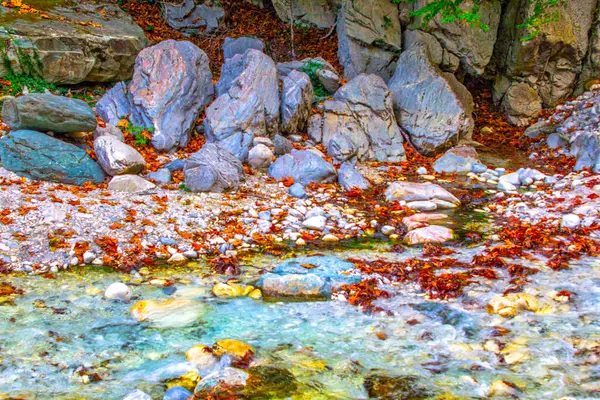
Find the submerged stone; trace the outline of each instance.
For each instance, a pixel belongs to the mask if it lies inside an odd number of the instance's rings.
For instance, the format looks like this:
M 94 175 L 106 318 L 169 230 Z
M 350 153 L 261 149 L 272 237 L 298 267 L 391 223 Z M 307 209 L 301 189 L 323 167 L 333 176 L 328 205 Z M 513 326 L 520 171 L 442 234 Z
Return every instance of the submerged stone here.
M 208 306 L 199 301 L 188 299 L 170 299 L 165 301 L 147 300 L 143 300 L 136 303 L 132 309 L 132 314 L 134 318 L 140 322 L 149 322 L 153 327 L 168 328 L 173 328 L 185 326 L 198 322 L 201 318 L 208 310 Z
M 382 375 L 370 375 L 365 378 L 364 385 L 370 398 L 376 399 L 395 400 L 413 400 L 428 399 L 434 395 L 430 390 L 419 383 L 419 378 L 414 376 L 403 376 L 393 377 Z
M 270 273 L 263 275 L 259 281 L 258 285 L 266 296 L 299 297 L 318 298 L 331 296 L 332 291 L 344 284 L 351 284 L 360 281 L 361 277 L 344 274 L 344 272 L 355 269 L 353 264 L 332 256 L 315 256 L 313 257 L 304 257 L 288 260 L 278 266 Z
M 266 399 L 281 398 L 288 398 L 294 394 L 297 389 L 298 384 L 293 374 L 286 369 L 267 366 L 258 366 L 248 370 L 249 377 L 246 384 L 246 388 L 242 392 L 251 398 L 262 398 Z

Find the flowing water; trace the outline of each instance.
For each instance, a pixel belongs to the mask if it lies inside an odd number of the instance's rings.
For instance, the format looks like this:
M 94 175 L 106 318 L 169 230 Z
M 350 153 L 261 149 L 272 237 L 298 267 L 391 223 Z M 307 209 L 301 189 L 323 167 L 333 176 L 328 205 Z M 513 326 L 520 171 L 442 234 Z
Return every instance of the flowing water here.
M 166 382 L 194 369 L 186 360 L 184 352 L 197 343 L 209 345 L 226 337 L 246 341 L 256 349 L 255 363 L 290 372 L 295 380 L 272 391 L 266 390 L 249 398 L 363 399 L 380 394 L 381 398 L 486 398 L 494 381 L 505 380 L 512 383 L 517 397 L 526 399 L 597 398 L 600 378 L 599 358 L 600 340 L 600 261 L 587 259 L 562 272 L 543 271 L 533 276 L 525 291 L 536 295 L 551 306 L 545 314 L 525 312 L 508 319 L 488 314 L 484 308 L 490 298 L 502 292 L 504 281 L 483 281 L 469 288 L 463 297 L 451 302 L 432 302 L 410 284 L 388 288 L 400 294 L 379 303 L 388 313 L 366 313 L 340 300 L 291 302 L 256 300 L 248 298 L 218 299 L 209 294 L 215 279 L 203 265 L 181 268 L 157 268 L 137 277 L 99 268 L 84 268 L 60 273 L 54 278 L 15 276 L 4 279 L 25 292 L 0 306 L 0 398 L 47 399 L 120 399 L 132 389 L 138 388 L 161 400 Z M 130 308 L 137 299 L 193 298 L 201 300 L 203 317 L 189 327 L 157 328 L 132 319 Z M 103 299 L 102 292 L 109 283 L 128 280 L 135 297 L 131 303 L 116 303 Z M 509 364 L 483 344 L 491 340 L 507 345 L 513 343 L 525 354 L 517 363 Z M 336 251 L 338 258 L 409 257 L 411 253 L 399 255 L 372 250 L 354 250 Z M 262 256 L 251 261 L 253 266 L 245 269 L 242 280 L 250 282 L 256 277 L 257 267 L 275 266 L 278 259 Z M 551 291 L 570 290 L 574 295 L 571 302 L 564 304 L 552 301 Z M 405 395 L 385 395 L 384 388 L 403 388 Z M 165 278 L 174 282 L 173 286 L 165 288 L 150 283 Z M 459 257 L 468 258 L 473 250 L 463 249 Z

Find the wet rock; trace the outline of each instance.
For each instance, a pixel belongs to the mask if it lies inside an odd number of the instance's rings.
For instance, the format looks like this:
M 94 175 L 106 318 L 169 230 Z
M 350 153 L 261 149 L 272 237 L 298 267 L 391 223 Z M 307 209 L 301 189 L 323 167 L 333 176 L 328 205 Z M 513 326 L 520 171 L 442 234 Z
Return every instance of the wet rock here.
M 270 58 L 258 50 L 251 49 L 242 55 L 237 55 L 226 61 L 222 68 L 220 79 L 216 86 L 218 97 L 209 107 L 206 111 L 206 116 L 204 120 L 205 136 L 208 143 L 220 143 L 222 147 L 228 148 L 239 160 L 245 161 L 251 144 L 255 136 L 271 136 L 278 132 L 280 103 L 279 94 L 279 86 L 275 64 Z
M 337 174 L 335 168 L 329 163 L 317 155 L 310 151 L 304 151 L 293 150 L 290 154 L 284 155 L 278 158 L 269 168 L 269 176 L 279 180 L 288 177 L 292 177 L 297 184 L 306 185 L 312 182 L 322 183 L 323 182 L 331 182 L 336 178 Z
M 409 245 L 413 245 L 429 243 L 442 243 L 450 241 L 454 238 L 454 232 L 450 229 L 446 227 L 434 225 L 429 227 L 418 228 L 409 232 L 404 238 L 404 242 Z
M 487 306 L 488 313 L 495 314 L 505 317 L 512 317 L 521 311 L 529 311 L 536 312 L 540 308 L 539 303 L 536 297 L 523 293 L 512 293 L 504 296 L 499 296 L 492 299 Z
M 450 149 L 440 158 L 433 164 L 433 168 L 437 173 L 458 174 L 466 174 L 472 171 L 473 165 L 481 163 L 478 157 L 476 150 L 470 146 L 462 145 Z
M 51 131 L 57 133 L 84 132 L 90 132 L 96 129 L 97 122 L 93 112 L 87 103 L 81 100 L 44 93 L 29 94 L 6 100 L 3 104 L 2 114 L 3 122 L 14 130 L 24 129 L 44 132 Z
M 312 111 L 312 103 L 314 95 L 313 90 L 313 86 L 307 74 L 293 69 L 283 80 L 281 99 L 281 129 L 284 134 L 293 134 L 306 131 L 308 119 Z
M 398 61 L 398 66 L 388 85 L 393 97 L 393 104 L 396 118 L 401 127 L 406 130 L 418 151 L 426 155 L 432 155 L 440 152 L 464 139 L 471 139 L 474 123 L 472 118 L 473 106 L 473 100 L 471 95 L 468 91 L 452 74 L 444 73 L 435 65 L 431 61 L 425 49 L 419 45 L 409 50 L 402 53 Z M 416 98 L 421 100 L 415 103 Z
M 404 217 L 401 222 L 406 226 L 408 230 L 413 230 L 417 228 L 428 226 L 430 222 L 439 221 L 443 221 L 449 218 L 446 214 L 424 213 L 419 213 L 408 217 Z
M 263 289 L 264 296 L 283 297 L 319 298 L 330 296 L 333 290 L 344 284 L 357 283 L 361 278 L 357 276 L 347 275 L 342 272 L 354 269 L 354 265 L 350 263 L 331 256 L 316 256 L 314 257 L 304 257 L 288 260 L 276 267 L 273 271 L 262 276 L 257 285 Z
M 193 391 L 201 379 L 200 375 L 195 371 L 190 371 L 177 378 L 170 379 L 164 383 L 168 389 L 175 387 L 181 387 L 187 391 Z
M 298 0 L 294 1 L 292 9 L 290 11 L 290 6 L 288 2 L 284 0 L 273 0 L 273 5 L 278 16 L 281 20 L 289 22 L 291 11 L 294 19 L 294 24 L 305 24 L 312 25 L 320 29 L 325 29 L 331 27 L 335 23 L 336 19 L 334 8 L 328 0 Z
M 272 164 L 272 160 L 274 155 L 270 148 L 263 144 L 258 144 L 251 149 L 248 155 L 248 163 L 252 168 L 259 169 L 266 169 Z
M 226 368 L 216 371 L 204 377 L 199 383 L 194 392 L 194 395 L 199 398 L 207 398 L 208 394 L 215 396 L 222 394 L 232 393 L 235 395 L 236 391 L 241 389 L 245 386 L 249 376 L 248 373 L 241 369 L 226 367 Z
M 214 354 L 220 357 L 226 354 L 234 357 L 238 360 L 251 360 L 256 352 L 254 348 L 247 343 L 240 340 L 230 339 L 225 339 L 214 343 L 212 349 Z
M 105 136 L 97 138 L 94 142 L 94 150 L 100 165 L 109 176 L 132 174 L 136 174 L 140 172 L 146 167 L 146 163 L 142 155 L 134 148 L 120 141 L 112 136 Z
M 153 129 L 152 145 L 156 150 L 167 152 L 187 145 L 191 131 L 200 113 L 213 97 L 214 91 L 208 57 L 203 51 L 190 42 L 182 41 L 166 40 L 154 46 L 144 49 L 137 58 L 133 78 L 129 85 L 119 84 L 109 91 L 98 103 L 96 107 L 97 113 L 108 123 L 115 125 L 124 117 L 129 115 L 129 120 L 134 125 Z
M 520 391 L 515 385 L 510 382 L 503 380 L 497 380 L 492 383 L 487 396 L 494 397 L 518 397 Z
M 108 189 L 112 191 L 134 193 L 142 192 L 153 189 L 157 186 L 156 185 L 136 175 L 120 175 L 112 178 L 108 185 Z
M 124 400 L 152 400 L 151 396 L 141 391 L 142 390 L 135 389 L 127 394 L 123 399 Z
M 389 1 L 374 2 L 366 0 L 353 0 L 345 3 L 339 10 L 337 26 L 338 42 L 338 54 L 340 62 L 344 68 L 345 79 L 350 80 L 363 73 L 378 75 L 387 81 L 392 75 L 395 67 L 395 60 L 402 49 L 401 27 L 397 6 Z
M 212 349 L 210 347 L 203 345 L 195 345 L 186 352 L 186 359 L 201 371 L 210 370 L 214 368 L 217 364 L 219 360 L 213 353 Z
M 412 376 L 401 376 L 393 377 L 382 375 L 370 375 L 365 378 L 364 385 L 370 398 L 376 399 L 397 400 L 418 400 L 431 398 L 434 394 L 428 389 L 419 383 L 419 378 Z
M 352 164 L 345 162 L 340 167 L 338 171 L 338 182 L 344 191 L 349 191 L 355 188 L 366 190 L 370 188 L 370 182 L 360 174 L 360 172 L 356 170 Z
M 218 27 L 220 21 L 224 18 L 225 14 L 223 8 L 219 6 L 213 6 L 205 4 L 198 4 L 193 0 L 185 0 L 184 4 L 165 4 L 166 21 L 168 25 L 175 29 L 186 32 L 193 33 L 197 33 L 199 29 L 206 33 L 210 33 Z
M 240 285 L 236 283 L 232 282 L 224 283 L 219 282 L 212 288 L 212 292 L 216 297 L 227 298 L 231 298 L 242 297 L 247 296 L 253 298 L 259 298 L 262 296 L 260 290 L 256 289 L 252 286 L 248 285 Z
M 307 197 L 307 194 L 303 186 L 299 183 L 295 183 L 289 188 L 289 192 L 290 196 L 300 199 L 303 199 Z
M 293 144 L 290 140 L 281 135 L 277 134 L 274 138 L 273 140 L 274 148 L 274 154 L 278 156 L 284 155 L 289 153 L 294 149 Z
M 105 298 L 111 300 L 125 301 L 129 301 L 131 297 L 131 289 L 125 284 L 120 282 L 116 282 L 109 285 L 106 289 L 104 295 Z
M 220 193 L 224 191 L 237 189 L 244 178 L 244 174 L 242 164 L 232 153 L 216 144 L 212 143 L 204 146 L 185 161 L 184 173 L 186 186 L 193 191 L 207 192 L 207 191 Z
M 460 201 L 453 195 L 445 189 L 436 184 L 428 183 L 418 183 L 399 181 L 391 184 L 387 189 L 385 193 L 386 200 L 389 202 L 398 201 L 404 201 L 408 202 L 417 201 L 430 201 L 441 200 L 455 206 L 460 205 Z
M 223 44 L 224 57 L 226 61 L 231 58 L 237 54 L 243 55 L 246 51 L 250 49 L 254 49 L 259 51 L 264 52 L 265 47 L 264 43 L 260 40 L 255 38 L 248 37 L 244 37 L 234 38 L 226 37 Z
M 397 162 L 405 160 L 403 139 L 394 116 L 392 104 L 392 96 L 385 83 L 381 78 L 375 75 L 363 75 L 358 76 L 337 91 L 331 100 L 326 101 L 323 106 L 324 114 L 320 120 L 316 117 L 310 121 L 309 137 L 318 138 L 325 146 L 332 157 L 340 163 L 349 160 L 374 160 L 382 162 Z
M 317 82 L 313 82 L 313 89 L 317 90 L 320 85 L 326 92 L 331 94 L 336 92 L 341 85 L 341 79 L 336 70 L 331 64 L 321 57 L 315 58 L 306 58 L 300 61 L 295 61 L 280 63 L 277 64 L 277 70 L 280 76 L 284 77 L 288 76 L 291 71 L 296 70 L 308 73 L 316 77 Z
M 0 66 L 0 77 L 13 73 L 30 74 L 32 67 L 26 61 L 39 63 L 41 67 L 33 66 L 34 71 L 39 73 L 45 81 L 63 85 L 71 85 L 86 82 L 112 82 L 131 78 L 135 59 L 138 53 L 150 44 L 142 29 L 134 23 L 131 17 L 117 6 L 103 2 L 96 4 L 91 3 L 79 4 L 75 7 L 55 7 L 56 1 L 42 1 L 28 4 L 42 12 L 36 13 L 28 13 L 28 18 L 23 18 L 17 7 L 11 9 L 3 8 L 3 28 L 0 34 L 7 45 L 5 60 L 9 61 L 10 69 L 4 64 Z M 52 18 L 44 19 L 43 14 L 51 14 Z M 86 22 L 85 27 L 76 22 Z M 22 57 L 23 52 L 30 57 Z
M 208 306 L 200 301 L 188 299 L 171 299 L 163 301 L 145 300 L 139 301 L 132 307 L 132 315 L 137 321 L 150 323 L 152 326 L 160 328 L 174 328 L 186 326 L 198 322 L 206 312 Z
M 169 169 L 167 168 L 162 168 L 154 172 L 148 173 L 147 178 L 152 180 L 160 184 L 167 184 L 171 182 L 171 173 Z
M 175 386 L 173 387 L 172 387 L 168 390 L 167 391 L 163 397 L 163 400 L 186 400 L 192 396 L 192 393 L 185 388 L 180 386 Z
M 542 105 L 537 92 L 528 83 L 516 83 L 510 86 L 503 99 L 502 106 L 510 123 L 517 126 L 523 126 L 528 124 L 534 118 L 538 116 L 542 109 Z
M 243 393 L 253 398 L 290 398 L 297 391 L 298 383 L 293 374 L 286 369 L 267 366 L 259 366 L 248 369 L 249 376 Z
M 109 136 L 114 138 L 122 142 L 124 141 L 124 136 L 122 132 L 118 127 L 108 124 L 107 123 L 106 127 L 97 126 L 92 137 L 96 139 L 103 136 Z
M 87 155 L 85 151 L 71 144 L 66 143 L 42 133 L 28 130 L 20 130 L 11 132 L 0 140 L 0 159 L 4 168 L 26 178 L 77 185 L 82 185 L 88 182 L 103 183 L 105 175 L 101 167 Z

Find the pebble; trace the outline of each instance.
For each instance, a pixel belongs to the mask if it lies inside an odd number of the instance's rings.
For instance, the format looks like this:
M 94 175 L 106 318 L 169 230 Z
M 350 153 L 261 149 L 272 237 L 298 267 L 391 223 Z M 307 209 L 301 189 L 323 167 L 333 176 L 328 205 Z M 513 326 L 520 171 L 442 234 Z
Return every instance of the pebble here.
M 424 167 L 419 167 L 417 170 L 417 174 L 420 175 L 426 175 L 428 172 L 426 168 Z
M 322 231 L 325 227 L 327 219 L 323 216 L 314 216 L 303 221 L 302 225 L 303 227 L 308 229 Z
M 393 226 L 385 225 L 381 228 L 382 235 L 383 233 L 385 236 L 389 236 L 395 232 L 395 228 Z
M 170 264 L 183 263 L 187 261 L 187 259 L 184 255 L 180 253 L 175 253 L 177 254 L 174 254 L 169 258 L 167 262 Z
M 497 188 L 500 190 L 508 192 L 512 192 L 517 190 L 516 186 L 511 183 L 507 180 L 500 179 L 500 180 L 497 185 Z
M 289 189 L 289 192 L 290 196 L 300 199 L 303 199 L 307 197 L 307 193 L 302 185 L 298 183 L 294 183 Z
M 110 300 L 125 301 L 129 301 L 131 297 L 131 291 L 129 287 L 125 284 L 120 282 L 115 282 L 108 286 L 105 291 L 104 296 L 105 298 Z
M 302 238 L 298 238 L 295 242 L 297 246 L 304 246 L 306 245 L 306 241 Z
M 338 242 L 340 239 L 336 236 L 332 234 L 328 234 L 324 236 L 323 236 L 322 240 L 325 242 Z
M 581 218 L 577 215 L 573 214 L 567 214 L 562 217 L 561 224 L 561 226 L 568 229 L 576 229 L 580 226 L 581 222 Z

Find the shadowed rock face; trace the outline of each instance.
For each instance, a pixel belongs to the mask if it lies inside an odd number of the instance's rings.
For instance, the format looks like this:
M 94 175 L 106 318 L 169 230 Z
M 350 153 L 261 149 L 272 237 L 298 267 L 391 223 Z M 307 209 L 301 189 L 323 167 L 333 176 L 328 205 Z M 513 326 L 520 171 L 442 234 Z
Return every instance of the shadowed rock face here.
M 37 14 L 28 14 L 25 18 L 14 9 L 1 8 L 0 13 L 0 38 L 9 40 L 8 55 L 12 69 L 16 72 L 27 72 L 28 67 L 20 64 L 20 59 L 17 55 L 17 48 L 29 55 L 33 59 L 39 58 L 41 68 L 37 71 L 46 81 L 61 84 L 77 84 L 83 82 L 108 82 L 122 80 L 131 78 L 135 59 L 139 52 L 150 44 L 141 28 L 134 23 L 120 8 L 104 3 L 97 5 L 81 4 L 76 7 L 52 7 L 52 14 L 65 20 L 57 18 L 43 19 Z M 5 76 L 11 72 L 0 62 L 0 76 Z M 91 22 L 83 27 L 78 22 Z
M 0 141 L 0 160 L 3 167 L 19 175 L 35 180 L 40 180 L 79 185 L 89 182 L 100 183 L 104 181 L 105 174 L 100 166 L 88 156 L 85 150 L 38 132 L 25 130 L 20 130 L 12 132 Z
M 158 151 L 168 152 L 187 145 L 190 133 L 199 114 L 213 97 L 214 91 L 208 58 L 205 53 L 192 43 L 185 41 L 180 42 L 168 40 L 143 50 L 138 57 L 132 82 L 127 86 L 122 83 L 118 84 L 101 99 L 96 108 L 99 115 L 110 124 L 116 125 L 121 118 L 128 115 L 131 122 L 135 125 L 154 129 L 152 144 Z
M 243 168 L 241 162 L 229 151 L 213 143 L 208 143 L 201 150 L 186 159 L 184 168 L 185 182 L 186 186 L 192 191 L 203 192 L 220 192 L 237 189 L 244 178 Z
M 206 33 L 210 33 L 218 27 L 220 21 L 225 15 L 223 8 L 218 6 L 210 6 L 203 4 L 198 4 L 193 0 L 186 0 L 183 5 L 177 4 L 165 4 L 166 22 L 173 28 L 183 31 L 196 32 L 202 28 Z
M 279 126 L 279 86 L 276 67 L 272 59 L 258 50 L 250 49 L 242 55 L 237 55 L 226 61 L 222 69 L 220 79 L 216 86 L 218 98 L 207 108 L 204 123 L 206 140 L 210 143 L 218 143 L 232 152 L 239 160 L 243 161 L 247 158 L 250 145 L 253 141 L 254 136 L 271 136 L 277 133 Z

